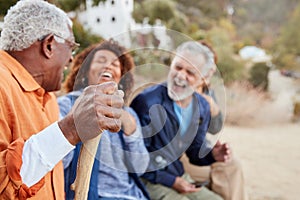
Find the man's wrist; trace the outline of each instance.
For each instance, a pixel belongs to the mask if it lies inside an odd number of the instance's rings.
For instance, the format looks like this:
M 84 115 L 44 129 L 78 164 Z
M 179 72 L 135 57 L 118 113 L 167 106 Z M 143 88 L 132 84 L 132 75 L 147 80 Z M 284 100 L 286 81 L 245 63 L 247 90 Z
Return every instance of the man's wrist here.
M 77 143 L 81 141 L 77 133 L 75 124 L 72 115 L 67 115 L 67 116 L 58 122 L 58 125 L 61 130 L 63 134 L 66 138 L 72 145 L 76 145 Z

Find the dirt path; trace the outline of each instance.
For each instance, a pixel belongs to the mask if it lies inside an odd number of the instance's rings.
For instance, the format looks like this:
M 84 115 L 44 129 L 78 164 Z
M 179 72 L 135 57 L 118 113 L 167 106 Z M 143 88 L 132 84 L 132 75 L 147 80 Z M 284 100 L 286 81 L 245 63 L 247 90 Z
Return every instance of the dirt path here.
M 241 159 L 243 166 L 246 182 L 247 190 L 251 200 L 267 200 L 272 199 L 281 200 L 292 200 L 299 199 L 300 189 L 299 190 L 300 180 L 300 123 L 296 124 L 282 124 L 272 125 L 267 127 L 249 128 L 226 126 L 223 130 L 221 137 L 221 141 L 228 141 L 231 145 L 235 154 Z

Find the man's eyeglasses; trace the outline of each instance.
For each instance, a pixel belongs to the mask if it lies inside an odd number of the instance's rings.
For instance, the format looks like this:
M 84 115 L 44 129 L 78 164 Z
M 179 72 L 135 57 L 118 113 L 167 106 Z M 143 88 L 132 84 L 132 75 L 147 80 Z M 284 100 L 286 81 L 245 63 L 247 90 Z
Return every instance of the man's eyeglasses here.
M 72 51 L 72 52 L 76 50 L 80 45 L 80 44 L 69 40 L 62 37 L 58 35 L 54 34 L 53 34 L 56 41 L 60 43 L 65 43 L 65 42 L 69 44 Z
M 63 37 L 56 34 L 53 34 L 55 40 L 59 43 L 65 43 L 69 44 L 70 47 L 72 51 L 72 55 L 75 55 L 76 53 L 77 48 L 81 45 L 80 44 L 69 40 L 64 38 Z M 49 35 L 45 36 L 39 39 L 39 41 L 41 41 L 45 39 L 45 38 Z

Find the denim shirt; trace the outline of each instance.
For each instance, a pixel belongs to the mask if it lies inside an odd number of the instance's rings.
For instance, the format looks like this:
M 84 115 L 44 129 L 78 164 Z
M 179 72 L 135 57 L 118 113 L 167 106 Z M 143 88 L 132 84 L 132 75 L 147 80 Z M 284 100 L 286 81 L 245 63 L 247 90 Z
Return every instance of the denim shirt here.
M 124 135 L 122 131 L 118 133 L 112 133 L 108 131 L 103 132 L 98 148 L 92 173 L 90 188 L 90 192 L 92 191 L 101 197 L 109 197 L 125 199 L 149 199 L 143 193 L 141 188 L 143 186 L 135 180 L 131 174 L 142 174 L 147 168 L 149 161 L 149 155 L 143 141 L 139 119 L 133 109 L 126 107 L 124 109 L 134 117 L 137 123 L 136 131 L 132 135 L 128 136 Z M 65 157 L 63 161 L 65 170 L 66 188 L 66 195 L 68 200 L 69 189 L 69 185 L 72 181 L 68 181 L 70 173 L 72 177 L 77 168 L 73 169 L 71 162 L 75 159 L 77 163 L 78 155 L 78 149 L 82 145 L 77 145 L 76 149 Z M 58 102 L 60 107 L 60 116 L 63 117 L 70 111 L 76 99 L 81 93 L 79 90 L 58 98 Z M 77 148 L 76 156 L 73 155 Z M 130 165 L 125 162 L 130 160 Z M 73 173 L 66 172 L 71 170 Z M 95 199 L 91 198 L 89 193 L 89 199 Z M 94 193 L 92 196 L 96 196 Z M 97 177 L 95 182 L 95 177 Z

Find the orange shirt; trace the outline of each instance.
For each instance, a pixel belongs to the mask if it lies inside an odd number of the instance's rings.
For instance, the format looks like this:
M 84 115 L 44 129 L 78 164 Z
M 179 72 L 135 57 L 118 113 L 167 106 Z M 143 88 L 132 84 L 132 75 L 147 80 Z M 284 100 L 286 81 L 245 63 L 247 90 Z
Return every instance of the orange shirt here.
M 59 111 L 54 93 L 45 92 L 21 64 L 4 51 L 0 50 L 0 72 L 1 76 L 0 83 L 0 199 L 40 199 L 50 200 L 53 199 L 59 200 L 64 198 L 64 190 L 63 169 L 62 162 L 58 163 L 51 172 L 50 172 L 36 184 L 29 188 L 23 184 L 19 173 L 22 163 L 22 153 L 24 142 L 31 136 L 37 133 L 54 122 L 58 120 Z

